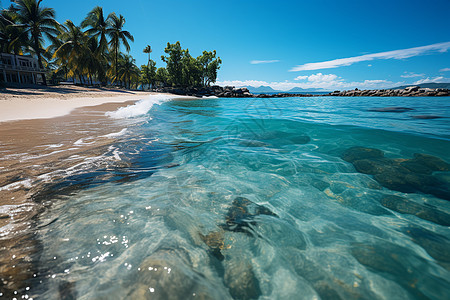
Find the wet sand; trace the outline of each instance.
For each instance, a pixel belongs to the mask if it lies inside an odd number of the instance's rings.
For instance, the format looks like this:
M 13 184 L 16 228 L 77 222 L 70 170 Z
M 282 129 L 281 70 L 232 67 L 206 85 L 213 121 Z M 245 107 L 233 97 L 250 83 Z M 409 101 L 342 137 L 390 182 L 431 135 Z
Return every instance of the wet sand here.
M 98 89 L 89 91 L 75 89 L 69 96 L 52 91 L 20 91 L 21 96 L 9 91 L 0 95 L 0 290 L 4 296 L 14 296 L 14 291 L 24 290 L 26 281 L 34 276 L 33 256 L 39 246 L 34 236 L 37 216 L 47 205 L 45 194 L 36 202 L 36 197 L 47 185 L 67 176 L 88 168 L 124 163 L 112 155 L 99 159 L 103 155 L 109 151 L 109 147 L 120 137 L 119 133 L 130 124 L 125 120 L 115 120 L 105 116 L 105 112 L 114 111 L 121 107 L 132 104 L 150 94 L 133 92 L 125 95 Z M 23 119 L 18 121 L 1 122 L 1 121 Z M 54 109 L 46 110 L 53 105 Z M 56 116 L 50 119 L 45 116 Z M 53 98 L 46 99 L 50 94 Z

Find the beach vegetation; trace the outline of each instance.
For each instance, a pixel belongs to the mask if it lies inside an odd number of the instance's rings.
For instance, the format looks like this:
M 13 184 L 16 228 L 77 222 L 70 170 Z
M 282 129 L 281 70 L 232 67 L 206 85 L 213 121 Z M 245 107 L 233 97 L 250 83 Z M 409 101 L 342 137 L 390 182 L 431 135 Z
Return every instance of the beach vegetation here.
M 14 10 L 12 12 L 16 23 L 10 26 L 22 29 L 20 34 L 12 43 L 16 42 L 20 39 L 26 37 L 29 43 L 27 43 L 30 48 L 29 51 L 35 54 L 38 60 L 39 67 L 43 69 L 44 68 L 43 61 L 43 53 L 45 53 L 44 44 L 44 37 L 51 38 L 59 33 L 58 28 L 60 25 L 55 19 L 56 15 L 54 9 L 41 6 L 42 0 L 19 0 L 15 2 Z M 46 85 L 46 78 L 43 76 L 44 85 Z
M 155 77 L 155 81 L 156 85 L 163 87 L 169 84 L 168 81 L 169 76 L 168 73 L 167 69 L 163 67 L 161 67 L 157 69 Z
M 126 21 L 124 16 L 113 12 L 106 14 L 101 6 L 95 6 L 78 25 L 69 20 L 61 24 L 56 21 L 56 14 L 54 9 L 42 6 L 43 0 L 19 0 L 0 10 L 0 52 L 22 55 L 28 54 L 37 58 L 40 68 L 46 70 L 47 76 L 52 84 L 56 84 L 62 81 L 71 81 L 76 84 L 105 86 L 109 84 L 129 88 L 182 87 L 180 88 L 209 86 L 216 81 L 218 71 L 222 62 L 215 51 L 204 51 L 199 57 L 193 57 L 188 49 L 183 49 L 180 42 L 168 43 L 164 50 L 165 54 L 160 58 L 167 66 L 157 68 L 157 62 L 149 58 L 153 50 L 149 44 L 143 49 L 143 53 L 149 54 L 147 64 L 137 68 L 136 61 L 129 53 L 134 37 L 125 27 Z M 47 84 L 46 76 L 43 77 L 44 84 Z
M 221 61 L 220 57 L 216 57 L 216 50 L 212 51 L 203 51 L 203 54 L 197 58 L 201 68 L 201 82 L 203 86 L 208 86 L 212 83 L 215 83 L 217 79 L 217 74 L 220 67 Z
M 205 50 L 202 55 L 196 58 L 192 57 L 190 54 L 189 49 L 182 49 L 180 42 L 178 41 L 173 44 L 168 43 L 165 49 L 166 56 L 162 56 L 161 58 L 167 65 L 166 69 L 167 71 L 167 83 L 173 86 L 180 87 L 190 87 L 207 86 L 216 81 L 217 77 L 217 73 L 220 68 L 221 61 L 220 57 L 216 57 L 216 51 L 209 52 Z
M 83 75 L 88 71 L 92 71 L 92 67 L 88 65 L 93 61 L 91 60 L 92 54 L 91 49 L 88 45 L 88 40 L 91 40 L 85 31 L 84 33 L 81 27 L 76 26 L 72 21 L 68 20 L 60 27 L 61 31 L 59 38 L 62 43 L 60 47 L 58 47 L 54 53 L 54 57 L 59 59 L 60 62 L 68 67 L 68 75 L 76 80 L 78 76 L 80 83 L 83 83 Z
M 156 62 L 150 59 L 147 65 L 142 65 L 141 68 L 141 75 L 140 82 L 144 85 L 151 87 L 155 86 L 156 78 L 156 72 L 157 70 L 156 66 Z
M 128 41 L 134 42 L 134 37 L 128 31 L 124 30 L 125 18 L 121 15 L 117 16 L 114 12 L 109 15 L 109 28 L 107 29 L 107 33 L 110 38 L 109 44 L 111 48 L 114 58 L 114 62 L 113 66 L 115 71 L 115 77 L 117 78 L 119 77 L 118 70 L 118 61 L 120 53 L 120 46 L 123 45 L 128 53 L 131 48 Z
M 13 25 L 16 25 L 17 20 L 14 6 L 12 5 L 7 9 L 5 9 L 0 12 L 0 51 L 4 53 L 19 54 L 23 54 L 23 48 L 28 48 L 28 38 L 24 33 L 24 29 Z
M 150 62 L 150 55 L 152 52 L 151 46 L 149 45 L 148 45 L 143 49 L 143 53 L 144 53 L 148 54 L 148 62 L 147 66 L 149 66 Z
M 114 80 L 119 80 L 123 86 L 129 89 L 136 86 L 139 80 L 140 76 L 140 72 L 139 68 L 135 65 L 135 59 L 128 55 L 120 55 L 120 59 L 119 57 L 116 73 L 117 71 L 117 77 L 114 78 Z

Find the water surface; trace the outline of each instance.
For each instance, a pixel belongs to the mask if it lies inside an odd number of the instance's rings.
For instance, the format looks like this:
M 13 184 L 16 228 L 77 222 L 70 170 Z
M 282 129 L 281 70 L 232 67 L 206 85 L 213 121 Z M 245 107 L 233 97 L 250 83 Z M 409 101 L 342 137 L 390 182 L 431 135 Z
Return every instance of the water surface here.
M 384 299 L 446 299 L 450 291 L 450 203 L 445 197 L 450 185 L 450 173 L 444 169 L 426 174 L 439 183 L 424 191 L 405 192 L 396 188 L 388 188 L 372 175 L 359 172 L 351 162 L 343 159 L 343 154 L 354 146 L 381 150 L 386 164 L 411 162 L 417 152 L 441 159 L 441 167 L 450 161 L 450 103 L 448 98 L 375 98 L 317 97 L 312 98 L 167 100 L 161 101 L 147 100 L 109 115 L 127 126 L 107 152 L 122 164 L 111 167 L 98 165 L 49 184 L 35 200 L 48 203 L 37 221 L 35 238 L 41 246 L 33 258 L 36 271 L 23 294 L 44 299 L 134 299 L 145 298 L 168 299 L 300 299 Z M 413 108 L 401 113 L 368 111 L 369 109 L 393 106 Z M 417 115 L 438 116 L 434 119 L 415 119 Z M 442 189 L 442 193 L 434 193 L 434 189 Z

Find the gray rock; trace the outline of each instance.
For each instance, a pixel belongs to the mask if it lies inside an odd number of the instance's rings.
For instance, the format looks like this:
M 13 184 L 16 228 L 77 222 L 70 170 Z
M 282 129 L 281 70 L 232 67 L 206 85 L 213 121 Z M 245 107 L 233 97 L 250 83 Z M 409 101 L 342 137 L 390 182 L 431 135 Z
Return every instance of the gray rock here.
M 418 86 L 408 86 L 410 87 L 406 87 L 405 90 L 405 91 L 410 92 L 414 92 L 419 90 L 421 88 Z

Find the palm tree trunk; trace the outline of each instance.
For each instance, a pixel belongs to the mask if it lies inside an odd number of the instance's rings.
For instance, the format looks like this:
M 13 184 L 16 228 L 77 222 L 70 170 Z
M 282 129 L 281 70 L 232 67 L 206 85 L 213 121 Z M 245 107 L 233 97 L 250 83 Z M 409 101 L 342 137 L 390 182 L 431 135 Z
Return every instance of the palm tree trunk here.
M 34 37 L 34 44 L 36 53 L 38 58 L 38 62 L 39 68 L 43 70 L 44 68 L 43 69 L 42 59 L 40 51 L 38 36 L 36 34 Z M 47 86 L 47 83 L 45 73 L 41 75 L 43 80 L 43 85 L 46 86 Z
M 115 66 L 116 80 L 117 82 L 118 74 L 118 68 L 117 70 L 118 64 L 117 66 L 118 62 L 118 47 L 116 47 L 115 60 Z

